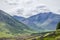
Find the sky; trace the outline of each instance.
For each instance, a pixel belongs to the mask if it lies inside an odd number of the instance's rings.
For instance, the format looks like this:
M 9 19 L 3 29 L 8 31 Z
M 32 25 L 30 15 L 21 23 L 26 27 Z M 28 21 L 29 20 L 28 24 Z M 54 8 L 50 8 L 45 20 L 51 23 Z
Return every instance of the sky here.
M 31 16 L 34 15 L 35 15 L 41 12 L 49 12 L 49 11 L 53 12 L 57 14 L 60 14 L 60 0 L 0 0 L 0 10 L 2 10 L 13 16 L 14 15 L 26 17 L 26 18 Z

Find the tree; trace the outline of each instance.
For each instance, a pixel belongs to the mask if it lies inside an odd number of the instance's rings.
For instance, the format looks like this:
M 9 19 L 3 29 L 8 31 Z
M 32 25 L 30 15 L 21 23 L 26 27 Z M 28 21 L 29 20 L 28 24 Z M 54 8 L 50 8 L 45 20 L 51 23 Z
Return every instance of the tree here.
M 55 29 L 60 29 L 60 21 L 57 25 L 57 28 Z

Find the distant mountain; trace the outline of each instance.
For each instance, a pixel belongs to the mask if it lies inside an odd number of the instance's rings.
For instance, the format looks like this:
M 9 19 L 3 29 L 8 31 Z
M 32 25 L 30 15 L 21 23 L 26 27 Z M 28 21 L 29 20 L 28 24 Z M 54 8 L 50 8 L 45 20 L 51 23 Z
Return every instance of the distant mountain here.
M 26 18 L 19 16 L 14 15 L 14 18 L 18 18 L 16 19 L 19 20 L 21 23 L 21 21 L 25 21 L 26 19 Z
M 16 35 L 20 34 L 31 33 L 32 33 L 33 30 L 31 29 L 26 25 L 17 20 L 5 12 L 1 10 L 0 11 L 0 35 L 2 33 L 8 34 L 12 33 L 10 34 L 16 34 Z M 2 35 L 3 35 L 4 34 L 2 34 Z
M 38 27 L 33 23 L 27 20 L 26 18 L 18 16 L 14 16 L 14 18 L 15 18 L 26 25 L 30 27 L 28 28 L 35 30 L 33 31 L 42 32 L 46 29 L 44 29 L 40 27 Z
M 19 17 L 17 19 L 15 15 L 15 17 L 16 19 L 31 27 L 32 29 L 39 30 L 55 30 L 56 28 L 57 23 L 60 21 L 60 15 L 56 14 L 55 14 L 52 12 L 43 12 L 45 13 L 40 13 L 36 15 L 34 15 L 30 17 L 25 19 L 24 17 L 24 20 L 21 21 Z

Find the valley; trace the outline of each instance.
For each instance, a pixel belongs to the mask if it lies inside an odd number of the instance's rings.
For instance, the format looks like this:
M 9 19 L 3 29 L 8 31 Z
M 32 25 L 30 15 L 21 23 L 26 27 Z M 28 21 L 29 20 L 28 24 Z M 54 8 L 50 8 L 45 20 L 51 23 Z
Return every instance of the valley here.
M 19 36 L 15 37 L 7 38 L 0 38 L 0 39 L 4 40 L 2 39 L 7 40 L 58 40 L 59 39 L 60 40 L 60 30 L 56 30 L 56 31 L 47 32 L 41 33 L 34 33 L 36 34 L 32 36 L 32 35 Z
M 22 17 L 20 21 L 18 20 L 16 18 L 6 13 L 6 12 L 4 12 L 4 11 L 0 10 L 0 40 L 58 40 L 58 39 L 60 40 L 59 38 L 60 38 L 60 30 L 56 30 L 56 26 L 57 24 L 60 21 L 60 15 L 51 14 L 50 12 L 49 14 L 38 14 L 38 15 L 35 15 L 27 19 L 25 19 L 23 18 L 24 20 L 22 20 Z M 48 18 L 48 16 L 46 16 L 46 15 L 51 15 L 51 16 L 49 16 L 49 18 Z M 42 17 L 43 15 L 45 15 L 45 18 Z M 50 18 L 52 21 L 48 20 Z M 39 19 L 41 17 L 41 19 Z M 49 21 L 51 22 L 49 23 Z M 47 25 L 45 23 L 47 23 Z M 43 19 L 41 20 L 41 19 Z M 52 18 L 53 17 L 53 18 Z M 24 20 L 25 20 L 25 21 Z M 26 23 L 26 24 L 25 24 Z M 59 24 L 60 25 L 60 24 Z M 48 30 L 49 29 L 49 30 Z M 53 30 L 52 30 L 53 29 Z

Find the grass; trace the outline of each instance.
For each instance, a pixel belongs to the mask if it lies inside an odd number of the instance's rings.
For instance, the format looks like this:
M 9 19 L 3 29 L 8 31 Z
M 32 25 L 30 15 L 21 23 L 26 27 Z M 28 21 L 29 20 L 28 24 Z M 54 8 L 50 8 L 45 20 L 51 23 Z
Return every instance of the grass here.
M 31 37 L 29 35 L 27 39 L 24 40 L 35 40 L 36 39 L 36 40 L 60 40 L 60 30 L 52 31 L 52 32 L 50 32 L 49 33 L 47 32 L 45 33 L 45 35 L 42 34 L 43 35 L 43 38 L 41 39 L 41 36 L 38 35 L 38 36 L 31 36 Z M 10 36 L 8 36 L 9 34 L 6 35 L 5 33 L 0 33 L 1 36 L 0 37 L 3 39 L 4 39 L 4 37 L 8 39 L 8 38 L 11 38 L 9 40 L 22 40 L 20 39 L 21 36 L 18 37 L 18 36 L 14 38 L 14 37 L 10 37 Z M 52 35 L 52 36 L 47 36 L 50 35 L 51 33 L 55 32 L 55 35 Z M 23 35 L 23 37 L 27 35 Z M 3 36 L 5 36 L 3 37 Z M 12 36 L 12 35 L 11 36 Z M 30 37 L 30 38 L 29 38 Z
M 43 35 L 47 37 L 44 37 L 41 39 L 40 36 L 39 36 L 32 38 L 26 40 L 34 40 L 32 39 L 40 40 L 60 40 L 60 30 L 55 30 L 57 31 L 53 31 L 45 34 L 46 35 Z M 50 35 L 52 33 L 55 32 L 55 35 L 47 36 Z
M 60 30 L 55 31 L 56 35 L 54 37 L 53 35 L 51 36 L 45 37 L 44 40 L 58 40 L 59 37 L 59 40 L 60 40 Z

